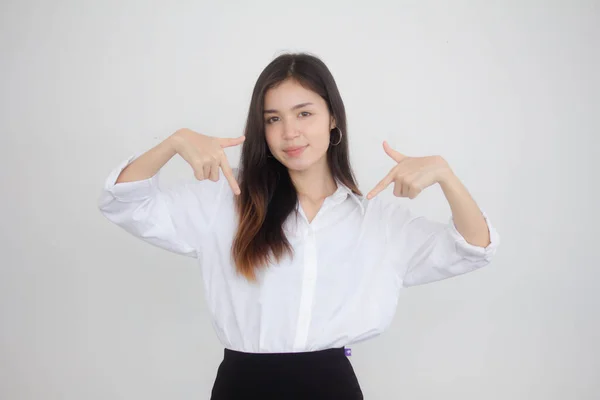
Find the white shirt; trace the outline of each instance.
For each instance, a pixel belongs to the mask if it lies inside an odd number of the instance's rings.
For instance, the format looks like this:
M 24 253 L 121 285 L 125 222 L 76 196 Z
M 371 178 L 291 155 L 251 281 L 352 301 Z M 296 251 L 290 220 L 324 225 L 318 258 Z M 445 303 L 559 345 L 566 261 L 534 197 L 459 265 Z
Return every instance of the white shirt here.
M 284 231 L 294 250 L 295 256 L 270 267 L 260 274 L 255 284 L 236 274 L 229 255 L 237 224 L 233 193 L 222 173 L 217 183 L 207 180 L 176 185 L 168 190 L 159 188 L 159 173 L 146 180 L 114 184 L 120 172 L 138 156 L 132 156 L 112 171 L 106 181 L 99 202 L 100 211 L 111 221 L 142 240 L 172 252 L 196 258 L 201 269 L 207 304 L 216 334 L 224 347 L 239 351 L 259 353 L 311 351 L 345 346 L 377 336 L 389 326 L 395 313 L 400 290 L 407 287 L 445 279 L 481 268 L 490 262 L 499 244 L 499 237 L 484 211 L 492 242 L 485 248 L 469 245 L 456 229 L 451 218 L 448 223 L 435 222 L 415 214 L 396 201 L 387 201 L 378 196 L 371 200 L 355 195 L 339 181 L 337 191 L 327 198 L 310 224 L 301 207 L 297 206 L 284 225 Z

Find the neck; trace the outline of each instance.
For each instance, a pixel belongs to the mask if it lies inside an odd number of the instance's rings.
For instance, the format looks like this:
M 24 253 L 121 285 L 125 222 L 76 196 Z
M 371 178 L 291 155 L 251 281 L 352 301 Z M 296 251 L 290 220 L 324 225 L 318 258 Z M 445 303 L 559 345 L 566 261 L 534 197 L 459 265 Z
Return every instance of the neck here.
M 298 171 L 288 170 L 293 183 L 297 191 L 299 199 L 307 199 L 315 202 L 320 201 L 334 193 L 337 189 L 337 185 L 328 166 L 326 162 L 325 165 L 320 167 L 316 165 L 304 171 Z

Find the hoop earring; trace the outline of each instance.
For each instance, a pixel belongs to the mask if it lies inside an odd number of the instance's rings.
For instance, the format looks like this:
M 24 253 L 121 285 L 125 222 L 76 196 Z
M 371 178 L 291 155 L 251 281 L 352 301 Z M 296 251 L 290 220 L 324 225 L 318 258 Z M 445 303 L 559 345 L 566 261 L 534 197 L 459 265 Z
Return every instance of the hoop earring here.
M 339 132 L 339 140 L 335 143 L 331 143 L 331 140 L 330 143 L 332 146 L 336 146 L 340 144 L 341 143 L 343 134 L 340 128 L 336 126 L 337 127 L 333 129 L 337 129 Z

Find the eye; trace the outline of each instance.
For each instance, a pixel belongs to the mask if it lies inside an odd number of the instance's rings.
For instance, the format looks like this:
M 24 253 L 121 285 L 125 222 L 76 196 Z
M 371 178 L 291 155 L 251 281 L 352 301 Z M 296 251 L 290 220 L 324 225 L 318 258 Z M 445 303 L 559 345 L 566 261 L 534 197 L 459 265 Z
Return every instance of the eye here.
M 277 117 L 272 117 L 268 119 L 267 119 L 266 123 L 269 124 L 274 123 L 272 122 L 276 122 L 272 120 L 275 118 L 279 118 Z
M 304 111 L 305 112 L 301 112 L 300 115 L 306 116 L 310 116 L 311 114 L 310 112 Z M 302 115 L 305 114 L 307 115 Z

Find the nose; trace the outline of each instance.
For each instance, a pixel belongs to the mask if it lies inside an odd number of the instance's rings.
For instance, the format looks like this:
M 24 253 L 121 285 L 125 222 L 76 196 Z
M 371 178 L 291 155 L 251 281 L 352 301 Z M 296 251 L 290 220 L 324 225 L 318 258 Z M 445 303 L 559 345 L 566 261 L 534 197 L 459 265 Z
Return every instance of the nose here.
M 297 127 L 294 121 L 290 121 L 288 118 L 288 120 L 284 120 L 283 127 L 283 138 L 287 140 L 290 140 L 296 138 L 299 134 Z

